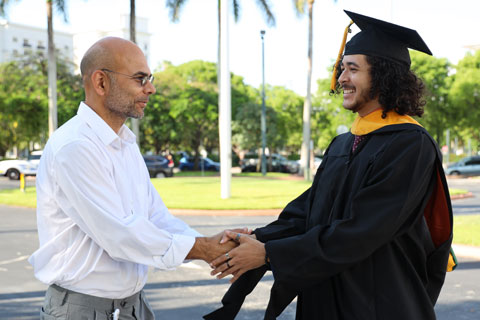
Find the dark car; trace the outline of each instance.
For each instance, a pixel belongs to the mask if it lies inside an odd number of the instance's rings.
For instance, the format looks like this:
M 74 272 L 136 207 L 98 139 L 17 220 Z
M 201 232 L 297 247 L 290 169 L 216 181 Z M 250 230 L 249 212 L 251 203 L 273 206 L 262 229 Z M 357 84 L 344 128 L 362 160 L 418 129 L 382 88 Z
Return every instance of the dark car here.
M 267 165 L 267 171 L 292 173 L 295 173 L 295 170 L 298 171 L 298 168 L 292 166 L 286 158 L 278 154 L 271 154 L 271 166 L 269 166 L 270 156 L 266 155 Z M 257 165 L 259 161 L 257 154 L 246 154 L 240 162 L 241 172 L 257 172 Z
M 457 162 L 453 164 L 449 165 L 445 172 L 448 175 L 466 175 L 464 176 L 480 175 L 480 156 L 473 156 L 464 158 Z
M 143 157 L 145 162 L 151 178 L 156 178 L 173 177 L 173 162 L 166 158 L 162 156 L 158 155 L 144 155 Z
M 220 163 L 212 160 L 206 157 L 202 158 L 201 157 L 198 161 L 199 170 L 200 170 L 209 171 L 219 171 L 220 169 Z M 193 170 L 194 166 L 194 157 L 190 156 L 185 156 L 180 159 L 179 164 L 179 169 L 183 171 L 192 170 Z

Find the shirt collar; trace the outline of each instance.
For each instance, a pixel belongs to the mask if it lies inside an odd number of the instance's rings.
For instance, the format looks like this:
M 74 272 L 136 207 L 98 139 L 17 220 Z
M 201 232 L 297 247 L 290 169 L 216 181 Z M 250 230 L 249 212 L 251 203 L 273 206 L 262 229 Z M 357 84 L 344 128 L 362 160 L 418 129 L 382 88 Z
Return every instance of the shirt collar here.
M 382 117 L 383 108 L 382 110 L 381 108 L 374 111 L 363 117 L 358 115 L 352 125 L 351 129 L 351 133 L 355 135 L 364 135 L 372 132 L 383 127 L 390 125 L 403 124 L 408 123 L 415 124 L 421 126 L 416 120 L 411 117 L 407 115 L 401 115 L 394 111 L 387 112 L 385 120 Z
M 130 144 L 135 143 L 136 137 L 132 131 L 124 124 L 120 129 L 118 135 L 112 129 L 96 112 L 83 102 L 81 102 L 78 110 L 77 115 L 81 117 L 105 145 L 111 145 L 116 148 L 120 148 L 121 144 L 121 140 Z

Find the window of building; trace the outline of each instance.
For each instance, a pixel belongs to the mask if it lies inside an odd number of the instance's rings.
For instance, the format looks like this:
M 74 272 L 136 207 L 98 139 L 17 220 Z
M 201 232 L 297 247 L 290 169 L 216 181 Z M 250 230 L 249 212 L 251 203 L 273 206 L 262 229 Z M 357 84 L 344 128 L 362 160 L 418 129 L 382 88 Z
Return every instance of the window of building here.
M 39 50 L 44 50 L 45 48 L 45 47 L 42 41 L 38 41 L 37 48 Z
M 31 45 L 28 40 L 29 39 L 23 39 L 23 47 L 25 47 L 30 48 L 31 46 Z
M 14 42 L 18 42 L 18 41 L 17 37 L 13 37 L 12 40 Z

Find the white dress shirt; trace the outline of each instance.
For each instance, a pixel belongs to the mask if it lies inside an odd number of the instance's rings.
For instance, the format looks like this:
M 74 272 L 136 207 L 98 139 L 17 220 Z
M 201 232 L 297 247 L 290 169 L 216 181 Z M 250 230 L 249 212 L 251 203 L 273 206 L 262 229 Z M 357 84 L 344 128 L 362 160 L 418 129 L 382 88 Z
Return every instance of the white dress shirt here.
M 171 215 L 150 181 L 148 171 L 135 140 L 135 136 L 124 124 L 117 135 L 106 122 L 82 101 L 75 117 L 56 130 L 47 143 L 40 162 L 36 178 L 37 194 L 37 219 L 40 247 L 28 260 L 34 266 L 35 277 L 47 284 L 56 284 L 64 288 L 90 295 L 115 299 L 127 297 L 141 290 L 147 281 L 148 265 L 160 269 L 173 269 L 181 264 L 192 247 L 196 236 L 202 236 L 182 221 Z

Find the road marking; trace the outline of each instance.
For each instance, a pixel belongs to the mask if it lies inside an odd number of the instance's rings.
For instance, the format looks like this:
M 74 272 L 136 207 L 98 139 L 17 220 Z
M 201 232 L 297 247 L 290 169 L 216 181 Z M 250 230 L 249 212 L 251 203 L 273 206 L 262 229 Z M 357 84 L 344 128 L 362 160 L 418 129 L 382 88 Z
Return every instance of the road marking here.
M 188 262 L 190 263 L 184 263 L 180 266 L 184 268 L 195 269 L 203 269 L 203 267 L 196 264 L 192 262 Z
M 23 256 L 13 259 L 2 261 L 0 261 L 0 265 L 4 265 L 20 261 L 25 260 L 30 256 L 28 255 L 24 255 L 26 256 Z

